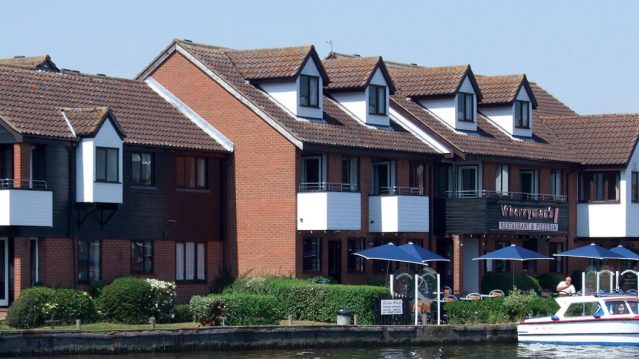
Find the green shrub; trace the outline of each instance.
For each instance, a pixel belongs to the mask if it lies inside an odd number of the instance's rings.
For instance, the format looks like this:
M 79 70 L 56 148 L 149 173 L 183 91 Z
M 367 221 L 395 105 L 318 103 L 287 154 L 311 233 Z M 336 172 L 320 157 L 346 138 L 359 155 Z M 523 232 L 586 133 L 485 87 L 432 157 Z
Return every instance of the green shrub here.
M 544 289 L 550 290 L 554 292 L 558 284 L 561 280 L 558 276 L 550 273 L 544 273 L 536 277 L 539 283 L 541 288 Z
M 335 322 L 336 312 L 339 309 L 348 309 L 357 315 L 361 324 L 372 324 L 374 320 L 374 304 L 377 299 L 388 296 L 388 289 L 381 287 L 361 285 L 336 285 L 314 284 L 307 280 L 277 277 L 256 277 L 245 279 L 239 279 L 224 293 L 242 293 L 271 295 L 277 298 L 279 318 L 284 319 L 290 314 L 294 319 L 324 322 Z
M 507 293 L 513 288 L 513 277 L 511 272 L 492 272 L 484 275 L 482 282 L 482 292 L 487 293 L 494 289 L 499 289 Z M 537 279 L 531 276 L 523 274 L 517 274 L 515 277 L 515 284 L 516 288 L 525 291 L 533 291 L 540 293 L 542 289 Z
M 177 304 L 175 307 L 175 315 L 172 322 L 176 323 L 193 322 L 193 313 L 191 312 L 190 305 L 188 304 Z
M 108 320 L 131 324 L 138 324 L 147 323 L 149 319 L 153 314 L 153 309 L 151 303 L 151 298 L 152 292 L 151 285 L 143 279 L 126 277 L 116 279 L 111 283 L 103 288 L 100 296 L 97 300 L 97 306 L 101 315 Z
M 227 325 L 274 325 L 278 323 L 280 319 L 277 300 L 274 296 L 241 293 L 229 294 L 213 294 L 205 297 L 201 296 L 194 296 L 190 302 L 190 308 L 193 315 L 193 319 L 201 325 L 220 325 L 223 321 Z
M 151 287 L 151 297 L 150 301 L 151 307 L 151 312 L 158 322 L 168 322 L 172 321 L 175 315 L 176 295 L 176 287 L 175 283 L 153 279 L 144 279 Z
M 11 306 L 8 311 L 6 320 L 8 325 L 17 328 L 31 328 L 44 325 L 46 320 L 53 318 L 58 321 L 66 324 L 75 322 L 76 319 L 80 319 L 86 323 L 95 321 L 97 317 L 95 306 L 90 296 L 86 293 L 81 291 L 61 288 L 55 289 L 44 287 L 34 287 L 22 291 L 21 295 Z
M 211 293 L 221 293 L 235 281 L 235 279 L 227 270 L 222 270 L 218 275 L 211 283 L 209 289 Z
M 527 294 L 519 290 L 513 290 L 509 296 L 501 298 L 495 298 L 476 301 L 458 301 L 450 303 L 446 303 L 445 308 L 451 324 L 461 324 L 486 323 L 490 324 L 514 322 L 518 322 L 522 320 L 527 316 L 545 316 L 552 315 L 558 310 L 559 306 L 553 298 L 546 298 L 535 295 Z

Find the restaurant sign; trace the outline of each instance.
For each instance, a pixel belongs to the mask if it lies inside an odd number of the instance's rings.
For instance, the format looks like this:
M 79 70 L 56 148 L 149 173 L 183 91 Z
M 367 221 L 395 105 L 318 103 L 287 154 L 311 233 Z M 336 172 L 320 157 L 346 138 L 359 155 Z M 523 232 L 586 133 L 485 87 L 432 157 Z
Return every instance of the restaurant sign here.
M 502 220 L 499 221 L 499 230 L 524 231 L 532 231 L 555 232 L 559 230 L 559 214 L 560 208 L 551 206 L 545 207 L 534 207 L 514 206 L 510 204 L 501 204 L 500 207 Z

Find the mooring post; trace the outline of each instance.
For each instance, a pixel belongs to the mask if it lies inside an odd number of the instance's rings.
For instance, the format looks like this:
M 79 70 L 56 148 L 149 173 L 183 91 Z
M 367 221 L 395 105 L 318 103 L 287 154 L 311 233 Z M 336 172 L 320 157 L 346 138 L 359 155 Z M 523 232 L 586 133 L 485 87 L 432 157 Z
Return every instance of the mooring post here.
M 292 326 L 292 316 L 290 313 L 288 316 L 288 326 Z
M 156 318 L 154 317 L 150 317 L 149 322 L 151 326 L 151 329 L 154 330 L 156 329 Z
M 81 330 L 81 319 L 76 319 L 76 330 Z
M 358 325 L 358 315 L 356 314 L 354 314 L 353 319 L 353 325 Z

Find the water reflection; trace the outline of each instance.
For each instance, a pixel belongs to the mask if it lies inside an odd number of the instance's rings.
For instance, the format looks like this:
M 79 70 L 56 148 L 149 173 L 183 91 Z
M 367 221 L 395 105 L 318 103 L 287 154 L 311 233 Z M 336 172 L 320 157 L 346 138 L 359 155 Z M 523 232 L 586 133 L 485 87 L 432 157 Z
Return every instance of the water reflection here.
M 515 358 L 594 358 L 598 359 L 617 358 L 628 358 L 639 357 L 639 347 L 626 347 L 620 346 L 612 347 L 590 346 L 562 346 L 543 344 L 484 344 L 476 345 L 413 346 L 390 348 L 346 348 L 283 350 L 244 351 L 238 352 L 207 352 L 163 354 L 140 354 L 97 356 L 90 356 L 91 359 L 220 359 L 362 359 L 417 359 L 498 358 L 502 359 Z

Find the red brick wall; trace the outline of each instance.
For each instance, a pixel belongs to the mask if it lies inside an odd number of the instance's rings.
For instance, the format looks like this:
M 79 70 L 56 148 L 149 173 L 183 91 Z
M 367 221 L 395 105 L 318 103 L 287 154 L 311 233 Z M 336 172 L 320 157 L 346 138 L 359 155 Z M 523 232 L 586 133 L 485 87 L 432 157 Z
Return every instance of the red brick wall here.
M 26 143 L 15 143 L 14 148 L 13 155 L 15 186 L 20 188 L 20 181 L 25 180 L 29 180 L 30 178 L 29 174 L 30 170 L 31 152 L 31 145 Z
M 234 177 L 229 180 L 229 217 L 227 261 L 229 269 L 236 274 L 295 274 L 296 188 L 296 168 L 297 154 L 295 146 L 225 90 L 179 54 L 173 54 L 151 76 L 234 142 L 235 147 L 231 173 Z
M 116 278 L 116 277 L 129 275 L 131 272 L 131 240 L 111 239 L 105 239 L 101 241 L 101 279 L 104 281 L 109 282 Z M 154 260 L 164 260 L 164 258 L 154 257 Z
M 75 283 L 74 272 L 75 259 L 74 240 L 67 238 L 39 238 L 40 264 L 40 270 L 39 277 L 42 284 L 48 286 L 73 288 Z
M 30 285 L 31 276 L 30 263 L 31 262 L 30 258 L 31 238 L 24 238 L 16 237 L 14 240 L 14 275 L 13 298 L 15 299 L 19 297 L 22 290 L 28 288 Z

